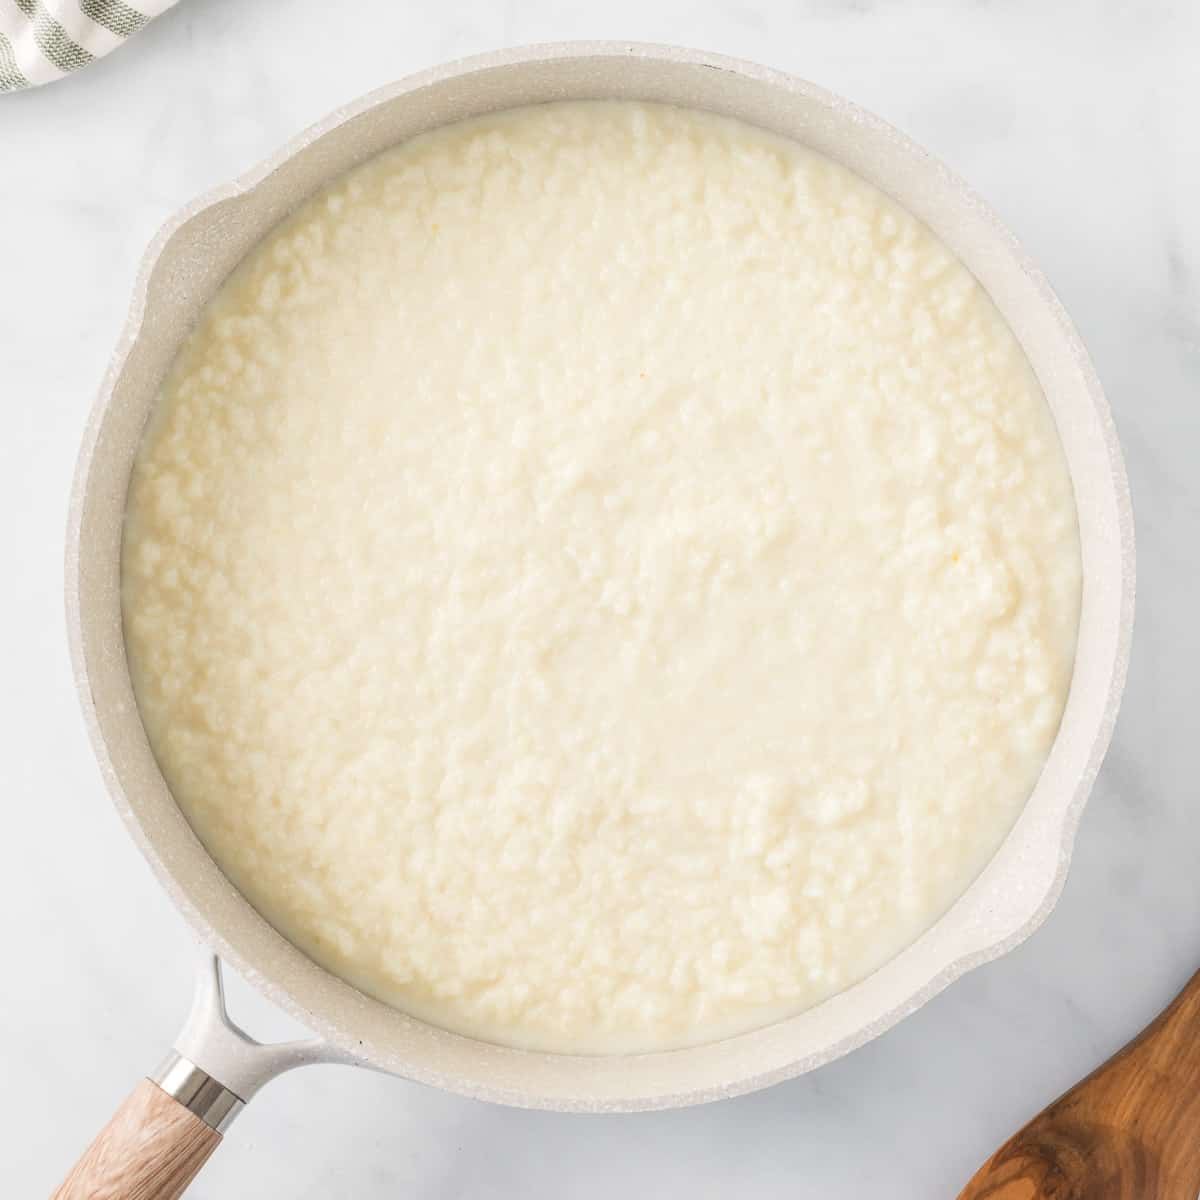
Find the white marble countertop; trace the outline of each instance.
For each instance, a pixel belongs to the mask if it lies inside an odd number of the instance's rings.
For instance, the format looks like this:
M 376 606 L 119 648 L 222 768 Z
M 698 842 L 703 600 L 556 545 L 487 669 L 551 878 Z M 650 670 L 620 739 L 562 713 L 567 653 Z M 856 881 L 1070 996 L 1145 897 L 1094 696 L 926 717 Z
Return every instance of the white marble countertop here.
M 138 1075 L 156 1064 L 187 1007 L 193 943 L 107 803 L 75 706 L 63 631 L 61 563 L 67 492 L 81 426 L 124 314 L 138 258 L 157 225 L 186 200 L 246 168 L 334 106 L 430 63 L 508 44 L 594 36 L 692 44 L 786 68 L 862 102 L 928 146 L 986 195 L 1043 266 L 1091 347 L 1127 452 L 1139 534 L 1139 617 L 1128 689 L 1114 744 L 1079 833 L 1075 864 L 1059 907 L 1042 930 L 1012 955 L 973 973 L 880 1040 L 816 1074 L 737 1101 L 667 1114 L 595 1118 L 501 1110 L 350 1068 L 312 1068 L 280 1079 L 246 1111 L 190 1195 L 198 1197 L 819 1197 L 823 1200 L 947 1200 L 1005 1135 L 1137 1031 L 1200 964 L 1200 808 L 1195 761 L 1200 693 L 1200 162 L 1193 119 L 1200 110 L 1200 10 L 1186 0 L 968 3 L 957 0 L 614 0 L 601 5 L 530 0 L 361 1 L 339 7 L 319 0 L 185 0 L 117 53 L 53 87 L 0 98 L 0 398 L 7 423 L 0 444 L 0 509 L 8 566 L 0 627 L 0 792 L 8 814 L 0 877 L 7 960 L 0 996 L 5 1144 L 0 1189 L 6 1197 L 46 1195 Z M 243 987 L 233 1006 L 253 1031 L 271 1035 L 281 1020 Z

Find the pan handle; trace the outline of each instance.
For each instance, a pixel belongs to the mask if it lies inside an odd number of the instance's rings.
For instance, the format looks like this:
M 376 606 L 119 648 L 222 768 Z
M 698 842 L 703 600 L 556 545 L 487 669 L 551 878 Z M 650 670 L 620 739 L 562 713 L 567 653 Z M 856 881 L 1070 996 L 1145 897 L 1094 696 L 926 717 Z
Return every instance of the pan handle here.
M 55 1192 L 52 1200 L 82 1200 L 104 1196 L 122 1200 L 177 1200 L 221 1141 L 221 1133 L 147 1078 L 140 1081 Z
M 220 959 L 206 951 L 199 964 L 191 1011 L 170 1055 L 154 1075 L 140 1081 L 52 1196 L 56 1200 L 178 1200 L 220 1142 L 225 1129 L 258 1090 L 281 1072 L 312 1063 L 353 1063 L 357 1060 L 318 1037 L 276 1044 L 260 1044 L 234 1024 L 226 1009 Z

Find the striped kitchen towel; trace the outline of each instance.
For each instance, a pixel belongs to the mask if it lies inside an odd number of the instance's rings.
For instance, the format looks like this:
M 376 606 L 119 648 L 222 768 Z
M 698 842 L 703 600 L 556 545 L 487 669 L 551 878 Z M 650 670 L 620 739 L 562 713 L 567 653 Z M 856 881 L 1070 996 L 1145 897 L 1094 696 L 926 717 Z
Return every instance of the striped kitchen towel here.
M 177 0 L 137 0 L 135 5 L 122 0 L 0 0 L 0 93 L 56 80 L 110 52 L 159 14 L 172 6 Z

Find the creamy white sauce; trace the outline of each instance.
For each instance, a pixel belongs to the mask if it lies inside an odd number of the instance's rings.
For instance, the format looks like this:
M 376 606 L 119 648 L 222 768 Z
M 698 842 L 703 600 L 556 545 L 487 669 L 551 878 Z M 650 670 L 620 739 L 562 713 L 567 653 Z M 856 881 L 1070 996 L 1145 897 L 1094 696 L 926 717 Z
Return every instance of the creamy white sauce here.
M 553 104 L 485 118 L 420 137 L 342 177 L 266 238 L 224 286 L 175 363 L 133 473 L 122 566 L 126 639 L 140 711 L 173 795 L 218 863 L 261 913 L 314 958 L 371 993 L 436 1024 L 496 1041 L 553 1050 L 599 1052 L 682 1045 L 741 1031 L 820 1001 L 870 972 L 933 923 L 993 854 L 1032 789 L 1059 723 L 1071 673 L 1081 583 L 1072 488 L 1050 415 L 1018 345 L 975 280 L 921 224 L 843 167 L 739 123 L 661 106 Z

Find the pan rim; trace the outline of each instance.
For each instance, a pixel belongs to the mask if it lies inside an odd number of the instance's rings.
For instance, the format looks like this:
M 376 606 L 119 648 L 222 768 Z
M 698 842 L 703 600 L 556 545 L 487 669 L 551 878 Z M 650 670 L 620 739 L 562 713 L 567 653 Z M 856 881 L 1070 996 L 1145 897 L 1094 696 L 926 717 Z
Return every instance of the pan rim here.
M 1029 936 L 1047 918 L 1063 887 L 1083 806 L 1112 735 L 1128 663 L 1134 607 L 1134 532 L 1128 483 L 1111 413 L 1079 337 L 1043 275 L 987 206 L 943 165 L 887 123 L 822 88 L 769 68 L 705 52 L 652 44 L 607 41 L 542 44 L 499 51 L 441 65 L 375 90 L 326 116 L 232 182 L 213 189 L 176 213 L 152 240 L 142 260 L 124 328 L 85 429 L 71 494 L 66 545 L 66 606 L 70 656 L 89 737 L 114 804 L 154 872 L 193 929 L 233 967 L 284 1009 L 364 1064 L 465 1095 L 516 1106 L 571 1111 L 639 1111 L 696 1104 L 753 1091 L 824 1065 L 883 1033 L 970 970 L 1007 952 Z M 773 1051 L 752 1055 L 753 1067 L 741 1072 L 684 1072 L 687 1084 L 677 1082 L 680 1064 L 717 1043 L 649 1054 L 601 1056 L 554 1055 L 491 1045 L 418 1023 L 440 1044 L 466 1042 L 477 1071 L 438 1069 L 436 1052 L 418 1059 L 357 1036 L 355 1029 L 304 1001 L 245 949 L 249 934 L 231 937 L 179 882 L 178 870 L 159 835 L 130 800 L 129 786 L 115 762 L 92 685 L 98 651 L 85 635 L 84 616 L 90 585 L 81 548 L 101 434 L 132 349 L 143 334 L 154 273 L 166 249 L 197 216 L 250 193 L 307 147 L 362 115 L 412 93 L 475 73 L 551 62 L 627 58 L 726 72 L 766 85 L 785 99 L 802 97 L 894 142 L 917 168 L 935 177 L 990 228 L 994 242 L 1027 281 L 1079 373 L 1105 451 L 1115 515 L 1117 582 L 1115 637 L 1107 665 L 1107 693 L 1091 731 L 1072 792 L 1057 799 L 1056 843 L 1043 849 L 1054 858 L 1047 884 L 1021 897 L 1022 916 L 1001 935 L 979 931 L 949 940 L 939 969 L 865 1024 L 808 1053 L 788 1054 L 777 1031 Z M 662 1085 L 595 1088 L 596 1063 L 630 1063 L 641 1077 L 661 1071 Z M 522 1083 L 522 1064 L 552 1059 L 565 1066 L 561 1086 Z M 752 1040 L 798 1020 L 788 1019 L 727 1041 Z M 873 976 L 811 1010 L 815 1014 L 863 987 Z M 239 896 L 248 925 L 263 919 Z M 949 911 L 954 912 L 976 892 L 982 875 Z M 313 972 L 334 978 L 293 948 Z M 943 928 L 944 917 L 914 945 Z

